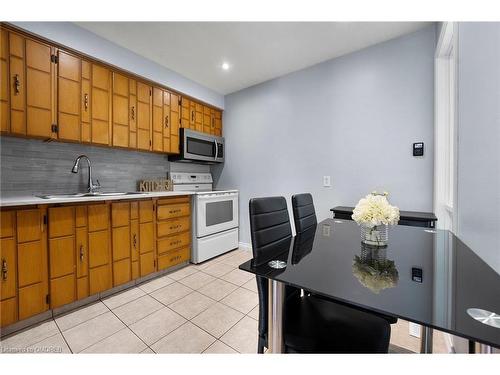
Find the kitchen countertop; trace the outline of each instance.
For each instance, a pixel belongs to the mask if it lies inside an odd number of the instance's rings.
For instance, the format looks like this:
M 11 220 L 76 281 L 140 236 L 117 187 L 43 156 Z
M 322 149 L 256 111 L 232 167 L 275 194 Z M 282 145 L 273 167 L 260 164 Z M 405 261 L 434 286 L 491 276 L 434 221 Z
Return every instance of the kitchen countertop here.
M 27 196 L 5 197 L 0 197 L 0 207 L 8 207 L 32 205 L 43 205 L 67 203 L 97 202 L 102 201 L 129 200 L 151 198 L 156 198 L 178 196 L 194 195 L 196 193 L 192 191 L 168 191 L 164 192 L 146 192 L 138 194 L 125 195 L 87 196 L 72 198 L 63 197 L 46 199 L 35 196 Z

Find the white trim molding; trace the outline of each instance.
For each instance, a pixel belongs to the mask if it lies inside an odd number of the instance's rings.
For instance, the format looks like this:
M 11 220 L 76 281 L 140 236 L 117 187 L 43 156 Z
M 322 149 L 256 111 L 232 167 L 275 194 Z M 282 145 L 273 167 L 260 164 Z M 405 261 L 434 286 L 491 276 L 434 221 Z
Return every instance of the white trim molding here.
M 457 129 L 457 105 L 458 95 L 457 84 L 458 28 L 456 22 L 444 22 L 439 37 L 435 54 L 435 149 L 434 172 L 434 211 L 438 219 L 437 226 L 441 229 L 446 229 L 457 232 L 457 162 L 457 142 L 458 138 Z
M 251 244 L 242 242 L 239 242 L 239 248 L 240 250 L 249 251 L 251 252 L 252 251 L 252 247 Z

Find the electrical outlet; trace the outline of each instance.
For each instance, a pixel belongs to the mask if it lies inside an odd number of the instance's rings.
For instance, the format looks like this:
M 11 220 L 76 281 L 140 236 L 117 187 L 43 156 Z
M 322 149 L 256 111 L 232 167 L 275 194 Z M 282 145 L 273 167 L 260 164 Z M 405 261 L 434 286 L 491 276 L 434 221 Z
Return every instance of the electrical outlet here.
M 409 322 L 409 335 L 419 338 L 421 337 L 421 326 L 415 323 L 411 322 Z
M 322 233 L 324 237 L 330 237 L 330 225 L 326 224 L 323 224 L 322 229 Z
M 323 176 L 323 186 L 326 187 L 331 187 L 331 176 Z

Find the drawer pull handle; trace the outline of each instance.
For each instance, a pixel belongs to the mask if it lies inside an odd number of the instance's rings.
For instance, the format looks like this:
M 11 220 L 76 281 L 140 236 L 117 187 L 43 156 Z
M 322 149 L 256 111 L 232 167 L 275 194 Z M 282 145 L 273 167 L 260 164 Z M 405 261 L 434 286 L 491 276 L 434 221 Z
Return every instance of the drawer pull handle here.
M 89 96 L 86 92 L 84 95 L 84 108 L 86 112 L 88 110 L 89 100 Z
M 83 262 L 84 258 L 84 248 L 82 244 L 80 247 L 80 261 Z
M 180 227 L 181 227 L 180 223 L 179 225 L 171 226 L 170 228 L 171 230 L 176 229 Z
M 173 257 L 169 260 L 172 262 L 176 260 L 182 259 L 182 257 L 180 256 L 177 256 Z
M 18 74 L 15 74 L 14 77 L 14 91 L 15 95 L 18 95 L 20 92 L 21 83 Z
M 169 213 L 171 214 L 181 212 L 181 210 L 179 209 L 175 209 L 177 210 L 170 210 Z
M 182 240 L 178 240 L 170 243 L 171 246 L 174 245 L 181 243 L 182 243 Z
M 5 282 L 7 279 L 8 274 L 7 261 L 4 259 L 2 259 L 2 269 L 1 267 L 2 274 L 2 278 Z

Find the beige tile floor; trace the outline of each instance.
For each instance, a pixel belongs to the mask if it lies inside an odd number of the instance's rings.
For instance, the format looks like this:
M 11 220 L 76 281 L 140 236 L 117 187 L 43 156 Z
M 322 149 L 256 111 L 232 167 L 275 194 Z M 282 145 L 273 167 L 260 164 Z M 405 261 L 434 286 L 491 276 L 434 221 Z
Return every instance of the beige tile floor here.
M 13 351 L 43 353 L 129 353 L 255 353 L 257 346 L 258 295 L 254 276 L 238 269 L 238 265 L 251 258 L 251 253 L 241 250 L 236 250 L 199 265 L 190 265 L 175 272 L 158 278 L 107 298 L 4 338 L 0 342 L 3 353 Z M 418 350 L 418 339 L 409 337 L 407 323 L 400 321 L 394 328 L 391 343 L 413 351 Z

